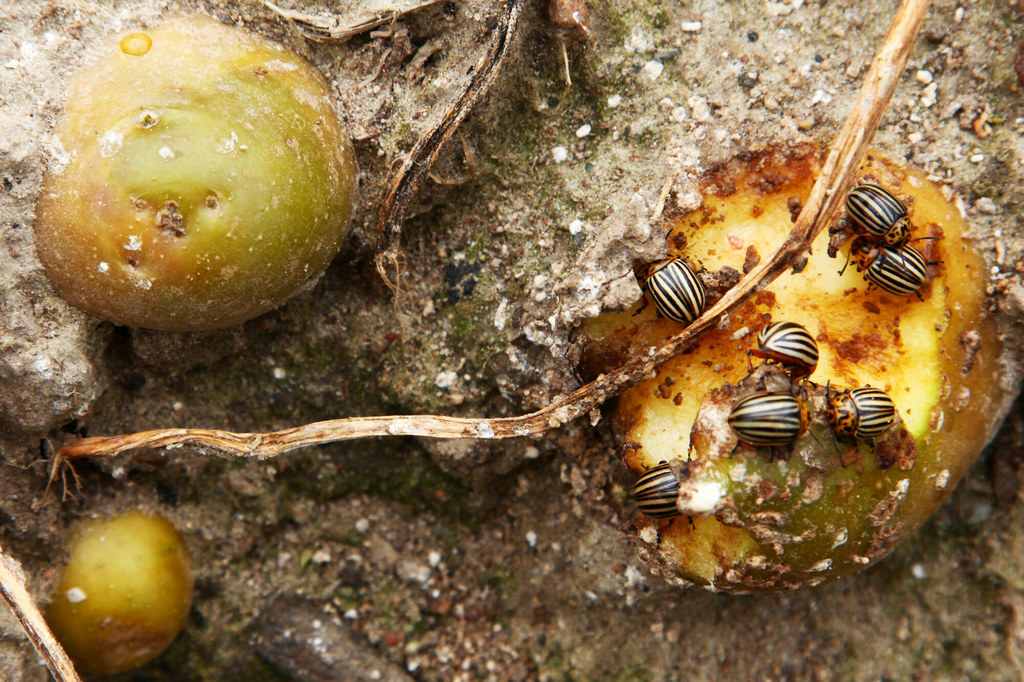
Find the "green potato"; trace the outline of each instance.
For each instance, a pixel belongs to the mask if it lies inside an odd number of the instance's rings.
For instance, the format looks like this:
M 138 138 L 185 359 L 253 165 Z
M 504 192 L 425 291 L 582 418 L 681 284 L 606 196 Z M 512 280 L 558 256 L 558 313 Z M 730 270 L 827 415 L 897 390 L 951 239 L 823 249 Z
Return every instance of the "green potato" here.
M 623 460 L 637 478 L 663 461 L 674 469 L 678 490 L 673 518 L 636 517 L 631 535 L 642 556 L 667 578 L 727 592 L 767 592 L 815 587 L 875 564 L 925 521 L 950 492 L 994 432 L 1003 402 L 999 342 L 993 321 L 985 312 L 985 263 L 968 238 L 960 212 L 925 175 L 898 166 L 876 154 L 869 157 L 857 176 L 886 186 L 908 204 L 914 237 L 939 237 L 913 243 L 930 260 L 938 260 L 918 297 L 894 295 L 872 287 L 852 264 L 840 273 L 849 243 L 833 259 L 828 256 L 829 234 L 820 235 L 800 272 L 787 272 L 703 336 L 696 348 L 667 362 L 654 378 L 623 393 L 613 418 L 626 444 Z M 817 171 L 813 154 L 771 154 L 721 170 L 710 181 L 702 209 L 675 222 L 669 244 L 686 244 L 684 255 L 712 270 L 728 266 L 739 270 L 756 256 L 765 257 L 791 230 L 794 198 L 807 197 Z M 745 395 L 765 390 L 796 392 L 808 406 L 810 427 L 793 443 L 775 449 L 737 447 L 738 436 L 727 421 L 731 410 Z M 804 390 L 793 386 L 780 368 L 758 368 L 749 376 L 747 352 L 768 320 L 801 323 L 816 341 L 821 357 Z M 833 392 L 869 385 L 886 391 L 897 408 L 897 422 L 874 440 L 836 438 L 827 421 L 827 383 Z M 649 311 L 634 318 L 629 312 L 605 316 L 587 325 L 594 342 L 589 357 L 618 362 L 657 344 L 681 328 Z M 598 363 L 591 371 L 608 371 Z
M 83 522 L 76 530 L 70 551 L 70 557 L 45 616 L 55 635 L 84 674 L 108 674 L 131 669 L 152 660 L 167 648 L 181 629 L 191 605 L 193 586 L 190 555 L 181 537 L 172 524 L 165 519 L 131 511 L 121 516 Z
M 327 85 L 311 66 L 283 47 L 204 17 L 185 17 L 114 40 L 103 47 L 99 61 L 73 77 L 64 113 L 54 133 L 53 153 L 37 208 L 36 249 L 53 286 L 75 306 L 119 324 L 175 331 L 207 330 L 237 324 L 276 307 L 323 273 L 341 245 L 353 205 L 357 171 L 350 141 L 337 120 Z

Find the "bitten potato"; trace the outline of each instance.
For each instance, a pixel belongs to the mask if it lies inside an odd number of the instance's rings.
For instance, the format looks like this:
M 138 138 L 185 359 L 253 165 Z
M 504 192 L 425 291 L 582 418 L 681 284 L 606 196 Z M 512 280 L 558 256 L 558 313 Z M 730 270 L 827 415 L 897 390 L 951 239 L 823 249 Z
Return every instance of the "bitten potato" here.
M 667 461 L 678 481 L 677 516 L 665 520 L 638 514 L 631 535 L 643 556 L 668 579 L 728 592 L 766 592 L 818 586 L 877 562 L 924 521 L 948 495 L 993 433 L 1001 399 L 998 361 L 1001 351 L 992 320 L 985 316 L 986 265 L 969 239 L 959 210 L 927 176 L 871 152 L 857 173 L 858 182 L 873 182 L 886 188 L 908 206 L 912 243 L 930 263 L 921 296 L 896 296 L 869 284 L 852 263 L 840 274 L 850 246 L 844 209 L 834 216 L 836 259 L 829 256 L 829 233 L 821 233 L 800 272 L 788 272 L 701 338 L 696 348 L 667 362 L 656 377 L 622 394 L 613 419 L 624 441 L 624 462 L 636 476 Z M 704 267 L 712 299 L 716 281 L 731 281 L 783 242 L 818 172 L 816 150 L 804 148 L 742 159 L 709 175 L 702 209 L 674 221 L 669 239 L 670 253 Z M 742 446 L 728 423 L 729 411 L 742 397 L 762 390 L 783 390 L 803 399 L 809 409 L 809 429 L 791 445 L 773 449 Z M 586 371 L 603 371 L 680 331 L 681 325 L 656 317 L 651 305 L 645 312 L 603 315 L 586 326 L 593 340 L 582 363 Z M 873 442 L 836 438 L 826 420 L 827 392 L 870 386 L 886 391 L 897 407 L 897 422 Z M 806 327 L 818 344 L 821 359 L 805 386 L 791 382 L 782 369 L 753 358 L 750 374 L 747 353 L 768 321 L 794 321 Z

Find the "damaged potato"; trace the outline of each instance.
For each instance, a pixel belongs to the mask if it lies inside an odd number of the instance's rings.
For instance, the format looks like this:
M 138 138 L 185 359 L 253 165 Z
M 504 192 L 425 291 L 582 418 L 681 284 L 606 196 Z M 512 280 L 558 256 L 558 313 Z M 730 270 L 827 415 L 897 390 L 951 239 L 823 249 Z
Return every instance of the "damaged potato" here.
M 97 63 L 74 76 L 62 119 L 54 132 L 51 159 L 37 210 L 36 248 L 53 286 L 75 306 L 119 324 L 173 331 L 205 330 L 237 324 L 278 306 L 321 275 L 340 247 L 352 208 L 357 175 L 353 151 L 332 107 L 330 91 L 318 73 L 297 55 L 268 41 L 201 16 L 178 19 L 107 42 Z
M 667 579 L 728 592 L 766 592 L 818 586 L 877 562 L 924 521 L 946 497 L 993 433 L 1000 400 L 997 362 L 1000 352 L 993 322 L 984 315 L 985 263 L 965 236 L 960 212 L 926 176 L 870 153 L 856 179 L 886 187 L 907 206 L 912 227 L 910 237 L 928 262 L 928 277 L 916 296 L 898 296 L 870 283 L 853 267 L 844 268 L 853 231 L 843 209 L 836 212 L 830 234 L 821 233 L 807 259 L 701 337 L 693 349 L 665 363 L 656 377 L 622 394 L 613 419 L 624 440 L 624 462 L 638 478 L 657 470 L 661 491 L 672 490 L 676 514 L 664 513 L 662 500 L 643 499 L 646 507 L 661 509 L 665 519 L 639 514 L 629 532 L 643 556 Z M 816 150 L 802 147 L 796 151 L 764 153 L 709 174 L 702 208 L 673 222 L 668 253 L 701 264 L 710 302 L 785 240 L 818 171 Z M 592 340 L 581 365 L 585 373 L 603 372 L 663 341 L 683 327 L 648 311 L 604 315 L 587 323 Z M 728 423 L 732 408 L 749 396 L 766 392 L 789 393 L 806 405 L 809 422 L 791 444 L 756 447 L 742 441 Z M 817 344 L 819 356 L 809 378 L 789 376 L 784 366 L 768 358 L 748 364 L 748 353 L 767 324 L 788 321 L 803 325 Z M 831 429 L 828 402 L 853 395 L 867 411 L 865 428 Z M 845 392 L 871 386 L 891 397 L 898 417 L 886 413 L 878 391 Z M 663 461 L 676 481 L 667 481 Z

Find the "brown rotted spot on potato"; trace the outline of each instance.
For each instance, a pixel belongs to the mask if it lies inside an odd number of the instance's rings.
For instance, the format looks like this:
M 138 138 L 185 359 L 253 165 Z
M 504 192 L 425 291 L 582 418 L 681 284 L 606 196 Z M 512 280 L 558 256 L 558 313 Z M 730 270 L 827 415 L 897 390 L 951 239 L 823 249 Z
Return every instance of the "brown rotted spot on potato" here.
M 178 204 L 174 201 L 168 200 L 160 210 L 156 213 L 156 223 L 158 228 L 165 232 L 177 237 L 185 236 L 186 232 L 184 225 L 185 220 L 179 209 Z
M 879 332 L 871 332 L 870 334 L 864 335 L 856 333 L 847 341 L 834 341 L 833 349 L 840 358 L 854 364 L 862 362 L 877 355 L 888 346 L 885 340 Z
M 915 439 L 905 430 L 901 429 L 899 434 L 900 438 L 900 445 L 897 451 L 897 466 L 902 471 L 909 471 L 913 469 L 918 455 Z
M 903 538 L 906 533 L 906 529 L 903 523 L 899 522 L 895 522 L 891 526 L 881 528 L 873 535 L 871 543 L 868 549 L 868 554 L 872 560 L 880 559 L 890 552 Z
M 790 271 L 794 274 L 798 274 L 802 272 L 806 267 L 809 261 L 809 258 L 807 254 L 801 254 L 794 262 Z
M 951 399 L 950 408 L 954 411 L 958 412 L 970 406 L 971 402 L 971 392 L 970 388 L 966 386 L 962 386 Z
M 711 305 L 719 300 L 724 293 L 736 285 L 743 276 L 734 268 L 726 266 L 716 271 L 700 271 L 699 276 L 705 288 L 706 292 L 708 305 Z
M 669 399 L 671 396 L 671 386 L 675 383 L 675 379 L 670 376 L 666 376 L 663 382 L 658 386 L 657 393 L 663 399 Z
M 792 535 L 783 533 L 765 524 L 755 524 L 748 527 L 750 533 L 760 545 L 771 546 L 777 555 L 781 556 L 784 553 L 785 545 L 792 543 Z
M 837 498 L 842 499 L 848 496 L 856 486 L 856 484 L 853 480 L 845 479 L 836 483 Z
M 815 468 L 810 471 L 807 477 L 801 496 L 801 501 L 807 505 L 816 501 L 822 496 L 824 489 L 824 480 L 825 476 L 823 470 Z
M 753 245 L 749 245 L 746 250 L 744 262 L 742 268 L 742 272 L 746 274 L 753 270 L 761 261 L 761 258 L 757 250 Z
M 840 464 L 845 468 L 849 467 L 852 465 L 858 465 L 856 471 L 859 475 L 863 473 L 863 466 L 861 462 L 861 454 L 859 449 L 856 445 L 852 445 L 839 454 Z
M 788 514 L 778 511 L 760 511 L 749 515 L 750 519 L 756 524 L 760 524 L 766 526 L 781 527 L 787 523 L 789 518 Z
M 735 507 L 730 503 L 715 512 L 715 519 L 725 525 L 733 527 L 743 528 L 744 524 Z
M 894 464 L 898 464 L 900 471 L 908 471 L 912 469 L 917 457 L 916 443 L 913 438 L 903 427 L 895 431 L 891 431 L 883 438 L 876 441 L 875 446 L 878 467 L 884 471 L 890 469 Z
M 755 488 L 756 493 L 755 504 L 759 506 L 771 500 L 777 496 L 780 490 L 778 485 L 769 480 L 761 480 L 756 483 Z
M 791 222 L 795 223 L 803 207 L 802 203 L 798 197 L 790 197 L 787 202 L 787 206 L 790 213 Z
M 879 501 L 868 515 L 867 518 L 870 524 L 875 527 L 881 526 L 891 520 L 897 510 L 902 497 L 894 495 L 890 495 Z

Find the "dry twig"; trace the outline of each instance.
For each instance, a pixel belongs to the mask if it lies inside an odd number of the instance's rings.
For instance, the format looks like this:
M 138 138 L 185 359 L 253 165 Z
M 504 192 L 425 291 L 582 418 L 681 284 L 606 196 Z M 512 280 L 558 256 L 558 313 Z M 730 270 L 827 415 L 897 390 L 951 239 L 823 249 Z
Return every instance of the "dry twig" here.
M 505 0 L 505 6 L 499 23 L 495 30 L 491 48 L 478 65 L 466 86 L 433 127 L 419 139 L 392 179 L 380 212 L 376 268 L 391 290 L 397 290 L 401 268 L 400 237 L 409 207 L 440 153 L 455 134 L 459 126 L 489 89 L 495 80 L 517 33 L 522 6 L 519 0 Z
M 264 5 L 295 25 L 305 38 L 318 42 L 342 42 L 354 36 L 394 21 L 400 16 L 436 3 L 440 0 L 389 0 L 385 2 L 376 2 L 364 3 L 360 13 L 351 17 L 342 17 L 332 14 L 311 14 L 280 7 L 268 1 L 263 0 Z
M 407 435 L 437 438 L 506 438 L 538 435 L 590 412 L 609 398 L 644 379 L 653 376 L 659 366 L 693 342 L 697 336 L 715 325 L 721 316 L 735 310 L 797 261 L 829 221 L 869 144 L 902 73 L 918 31 L 928 10 L 929 0 L 904 0 L 868 73 L 857 102 L 832 145 L 819 176 L 788 238 L 773 256 L 754 268 L 696 321 L 645 357 L 638 358 L 582 387 L 541 410 L 512 418 L 476 419 L 441 416 L 389 416 L 348 418 L 324 421 L 272 433 L 244 434 L 202 429 L 164 429 L 117 436 L 85 438 L 60 449 L 55 456 L 54 475 L 63 462 L 80 457 L 110 456 L 140 448 L 173 448 L 188 445 L 209 448 L 219 454 L 236 457 L 270 458 L 300 447 L 365 437 Z M 442 123 L 416 145 L 416 150 L 432 149 L 436 152 L 420 166 L 411 160 L 423 158 L 415 152 L 398 173 L 388 194 L 393 206 L 408 203 L 441 145 L 455 131 Z M 383 226 L 393 235 L 399 234 L 404 207 L 393 213 Z M 382 258 L 393 258 L 398 251 L 387 250 Z M 506 25 L 504 32 L 510 37 L 513 29 Z M 394 248 L 397 239 L 383 242 Z M 476 77 L 486 78 L 482 67 Z M 514 25 L 516 16 L 505 16 Z
M 80 682 L 80 678 L 76 672 L 70 659 L 55 638 L 27 590 L 20 566 L 0 548 L 0 595 L 16 616 L 37 652 L 41 655 L 54 678 L 59 682 Z

